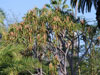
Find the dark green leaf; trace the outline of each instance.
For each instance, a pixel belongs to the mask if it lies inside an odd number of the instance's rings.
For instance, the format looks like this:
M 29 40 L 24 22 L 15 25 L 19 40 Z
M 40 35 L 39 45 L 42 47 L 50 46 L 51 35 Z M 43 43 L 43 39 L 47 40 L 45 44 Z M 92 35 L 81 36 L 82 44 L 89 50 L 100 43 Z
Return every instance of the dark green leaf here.
M 50 8 L 52 7 L 48 4 L 44 5 L 49 8 Z

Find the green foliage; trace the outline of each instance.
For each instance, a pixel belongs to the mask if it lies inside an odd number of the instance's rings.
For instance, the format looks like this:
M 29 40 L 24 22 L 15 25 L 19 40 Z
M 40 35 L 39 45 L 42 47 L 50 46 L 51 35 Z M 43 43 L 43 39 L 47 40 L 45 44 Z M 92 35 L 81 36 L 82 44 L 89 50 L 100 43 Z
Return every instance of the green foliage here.
M 5 46 L 5 45 L 0 48 L 0 61 L 1 59 L 0 64 L 0 74 L 3 74 L 1 75 L 6 74 L 7 74 L 11 75 L 11 73 L 14 73 L 12 75 L 17 74 L 16 75 L 19 73 L 23 72 L 24 71 L 30 71 L 34 69 L 34 67 L 39 67 L 37 62 L 37 64 L 34 63 L 38 60 L 31 58 L 33 57 L 25 57 L 21 54 L 21 50 L 22 52 L 25 48 L 23 45 L 19 44 L 18 45 L 16 44 L 17 45 L 12 44 L 6 45 L 6 49 Z M 35 66 L 36 65 L 38 66 Z
M 0 26 L 5 22 L 3 22 L 5 18 L 5 15 L 2 9 L 0 9 Z
M 98 69 L 99 69 L 98 65 L 100 65 L 99 63 L 95 63 L 94 61 L 100 62 L 99 61 L 100 59 L 98 59 L 99 55 L 99 51 L 98 49 L 94 47 L 94 44 L 99 41 L 100 41 L 100 38 L 97 38 L 95 29 L 97 29 L 95 27 L 91 26 L 87 26 L 86 22 L 84 21 L 77 22 L 73 14 L 72 15 L 72 11 L 66 10 L 64 10 L 68 8 L 68 5 L 66 5 L 66 1 L 58 0 L 51 0 L 51 4 L 46 4 L 42 9 L 36 8 L 35 8 L 31 10 L 23 17 L 23 21 L 19 23 L 11 24 L 7 32 L 5 29 L 1 31 L 3 37 L 1 41 L 0 42 L 0 74 L 3 75 L 7 74 L 10 75 L 26 75 L 37 74 L 54 75 L 58 75 L 60 71 L 63 74 L 67 74 L 67 71 L 69 74 L 73 74 L 74 70 L 72 69 L 75 69 L 75 72 L 76 74 L 81 73 L 85 75 L 91 73 L 99 73 Z M 83 44 L 79 44 L 82 40 Z M 95 68 L 92 70 L 91 66 Z M 99 35 L 99 30 L 98 33 Z M 79 45 L 76 44 L 78 43 Z M 78 71 L 77 69 L 78 67 Z

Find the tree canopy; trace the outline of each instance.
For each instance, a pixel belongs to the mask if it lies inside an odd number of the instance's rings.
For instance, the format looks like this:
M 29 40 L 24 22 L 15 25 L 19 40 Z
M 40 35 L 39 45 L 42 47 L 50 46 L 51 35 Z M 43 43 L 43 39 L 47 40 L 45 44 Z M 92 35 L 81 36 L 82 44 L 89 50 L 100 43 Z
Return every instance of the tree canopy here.
M 0 75 L 35 75 L 33 74 L 42 75 L 90 75 L 99 75 L 100 73 L 100 61 L 99 63 L 100 57 L 100 50 L 99 52 L 100 46 L 100 33 L 99 29 L 95 26 L 88 25 L 86 21 L 87 20 L 76 20 L 76 19 L 73 14 L 72 9 L 69 9 L 68 6 L 65 1 L 60 0 L 56 0 L 56 1 L 51 0 L 51 4 L 47 4 L 41 9 L 37 8 L 37 7 L 31 10 L 23 17 L 23 21 L 19 23 L 11 24 L 8 29 L 8 31 L 2 31 L 2 39 L 0 39 Z

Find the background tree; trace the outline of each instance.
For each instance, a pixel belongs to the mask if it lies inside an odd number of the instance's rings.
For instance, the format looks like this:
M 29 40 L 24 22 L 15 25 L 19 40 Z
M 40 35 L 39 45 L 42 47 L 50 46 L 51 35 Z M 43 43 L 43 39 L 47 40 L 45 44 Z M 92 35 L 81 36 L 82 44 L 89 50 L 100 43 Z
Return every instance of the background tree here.
M 0 25 L 1 25 L 5 22 L 3 22 L 5 18 L 5 15 L 2 9 L 0 9 Z
M 96 18 L 98 22 L 98 26 L 100 29 L 100 16 L 99 18 L 100 14 L 100 1 L 98 0 L 71 0 L 71 4 L 74 8 L 75 7 L 77 6 L 77 2 L 78 2 L 78 11 L 84 13 L 85 8 L 86 8 L 86 12 L 91 12 L 91 8 L 93 4 L 96 10 Z

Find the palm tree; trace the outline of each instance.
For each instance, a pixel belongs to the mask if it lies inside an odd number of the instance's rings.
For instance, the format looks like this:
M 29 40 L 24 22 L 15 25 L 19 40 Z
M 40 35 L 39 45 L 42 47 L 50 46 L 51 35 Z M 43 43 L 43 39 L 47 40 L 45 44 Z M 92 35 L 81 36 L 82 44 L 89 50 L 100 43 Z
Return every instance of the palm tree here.
M 93 4 L 96 10 L 97 6 L 97 4 L 98 0 L 71 0 L 71 4 L 74 8 L 76 6 L 76 2 L 78 2 L 78 11 L 84 13 L 84 11 L 85 9 L 83 8 L 86 8 L 86 12 L 89 11 L 87 12 L 91 12 L 91 8 Z
M 98 22 L 98 26 L 100 29 L 100 16 L 99 18 L 100 14 L 100 5 L 99 7 L 100 3 L 100 0 L 71 0 L 71 5 L 75 8 L 77 5 L 76 5 L 78 1 L 78 13 L 79 12 L 85 13 L 84 12 L 84 11 L 86 7 L 86 12 L 91 12 L 92 5 L 94 5 L 94 6 L 96 10 L 96 18 Z

